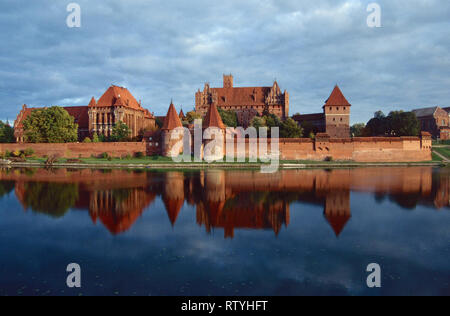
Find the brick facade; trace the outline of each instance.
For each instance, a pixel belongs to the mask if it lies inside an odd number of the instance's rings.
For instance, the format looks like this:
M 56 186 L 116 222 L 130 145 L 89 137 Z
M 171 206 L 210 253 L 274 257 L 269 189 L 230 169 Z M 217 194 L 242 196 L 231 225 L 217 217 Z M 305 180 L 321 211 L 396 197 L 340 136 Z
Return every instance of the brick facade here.
M 327 133 L 332 138 L 350 138 L 350 116 L 351 104 L 346 99 L 337 84 L 323 107 L 323 113 L 319 113 L 293 116 L 293 119 L 300 125 L 306 126 L 306 124 L 311 125 L 314 133 Z
M 448 130 L 450 125 L 449 124 L 449 113 L 443 109 L 439 107 L 433 107 L 429 108 L 419 109 L 413 111 L 420 122 L 421 130 L 427 132 L 431 134 L 433 138 L 449 139 L 449 134 Z
M 195 111 L 205 116 L 210 106 L 214 103 L 220 109 L 237 112 L 240 126 L 248 126 L 253 118 L 257 115 L 262 115 L 265 110 L 283 119 L 289 118 L 289 93 L 286 91 L 282 92 L 276 80 L 271 87 L 234 87 L 234 80 L 232 75 L 223 75 L 223 88 L 211 88 L 207 82 L 205 85 L 203 91 L 198 90 L 195 96 Z
M 130 129 L 132 138 L 142 135 L 145 131 L 155 129 L 156 124 L 154 116 L 148 110 L 143 108 L 141 105 L 126 88 L 114 86 L 111 86 L 102 96 L 97 102 L 93 96 L 88 106 L 64 107 L 65 110 L 73 117 L 76 124 L 78 124 L 78 137 L 79 141 L 83 141 L 87 137 L 91 137 L 95 132 L 99 135 L 110 136 L 114 125 L 118 122 L 124 122 Z M 17 142 L 26 142 L 23 127 L 23 121 L 37 108 L 28 108 L 25 104 L 17 117 L 14 124 L 15 136 Z

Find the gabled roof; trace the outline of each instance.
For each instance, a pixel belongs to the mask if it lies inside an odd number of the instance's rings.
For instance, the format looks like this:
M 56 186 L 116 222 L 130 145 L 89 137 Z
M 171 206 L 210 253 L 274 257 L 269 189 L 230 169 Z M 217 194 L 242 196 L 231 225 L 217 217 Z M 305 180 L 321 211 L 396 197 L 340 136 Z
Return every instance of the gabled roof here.
M 338 86 L 339 85 L 336 85 L 327 101 L 326 100 L 325 106 L 351 106 L 351 105 L 347 100 Z
M 416 114 L 416 117 L 420 118 L 421 117 L 434 116 L 435 112 L 437 111 L 439 107 L 435 106 L 435 107 L 424 108 L 418 109 L 413 110 L 412 112 Z
M 220 128 L 221 129 L 225 129 L 226 127 L 223 122 L 218 111 L 217 107 L 215 103 L 213 103 L 209 108 L 203 122 L 203 128 L 216 127 Z
M 139 103 L 129 91 L 128 89 L 121 87 L 115 86 L 113 85 L 107 89 L 107 90 L 98 101 L 96 105 L 98 107 L 109 107 L 114 106 L 119 98 L 121 99 L 122 106 L 131 108 L 139 110 L 144 110 Z
M 173 130 L 179 127 L 183 127 L 174 105 L 171 103 L 167 114 L 165 118 L 164 124 L 162 128 L 160 129 L 165 130 Z

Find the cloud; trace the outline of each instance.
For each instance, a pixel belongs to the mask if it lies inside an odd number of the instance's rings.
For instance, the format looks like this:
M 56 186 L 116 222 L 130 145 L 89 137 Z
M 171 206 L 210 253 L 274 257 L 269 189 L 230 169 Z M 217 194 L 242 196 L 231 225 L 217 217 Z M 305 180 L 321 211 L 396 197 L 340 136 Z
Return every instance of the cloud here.
M 86 105 L 92 96 L 99 98 L 110 84 L 125 85 L 148 108 L 158 114 L 165 114 L 171 98 L 187 111 L 194 106 L 195 91 L 208 82 L 215 86 L 220 86 L 222 73 L 234 73 L 236 85 L 271 85 L 274 79 L 291 94 L 291 113 L 318 112 L 335 84 L 339 84 L 352 105 L 352 122 L 367 121 L 376 110 L 390 111 L 396 109 L 410 110 L 416 107 L 440 105 L 449 107 L 450 91 L 450 2 L 416 0 L 378 1 L 382 9 L 382 28 L 370 29 L 366 24 L 368 1 L 358 0 L 337 1 L 259 0 L 213 2 L 204 0 L 183 1 L 137 0 L 98 2 L 79 0 L 82 12 L 82 28 L 72 30 L 66 26 L 66 6 L 70 1 L 29 1 L 5 0 L 2 4 L 0 14 L 1 39 L 4 44 L 0 49 L 0 97 L 2 109 L 1 117 L 15 118 L 23 103 L 36 106 L 49 105 Z

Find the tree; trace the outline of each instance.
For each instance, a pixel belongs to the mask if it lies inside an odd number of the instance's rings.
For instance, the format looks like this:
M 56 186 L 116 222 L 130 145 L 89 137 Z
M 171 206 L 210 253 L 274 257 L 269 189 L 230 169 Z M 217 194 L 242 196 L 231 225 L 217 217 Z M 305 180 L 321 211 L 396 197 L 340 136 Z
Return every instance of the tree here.
M 364 129 L 365 129 L 365 124 L 363 123 L 357 123 L 350 127 L 351 135 L 354 137 L 362 137 Z
M 223 122 L 227 127 L 237 127 L 238 124 L 237 115 L 235 111 L 229 111 L 218 108 L 219 115 L 220 115 Z
M 363 131 L 363 136 L 367 137 L 372 136 L 389 136 L 389 125 L 386 117 L 382 111 L 378 111 L 374 113 L 374 118 L 371 119 L 367 124 Z
M 388 115 L 389 125 L 391 134 L 399 137 L 404 136 L 418 136 L 421 130 L 420 126 L 420 122 L 416 116 L 413 112 L 393 111 Z
M 267 114 L 269 115 L 265 115 L 264 118 L 266 122 L 266 125 L 269 129 L 273 127 L 280 127 L 281 123 L 281 121 L 279 117 L 274 114 Z
M 287 118 L 284 122 L 281 123 L 280 130 L 280 137 L 283 138 L 299 138 L 303 137 L 303 130 L 298 124 L 298 123 L 291 118 Z
M 196 119 L 198 119 L 202 120 L 202 118 L 203 118 L 201 114 L 194 111 L 191 111 L 186 114 L 186 120 L 189 124 L 193 124 Z
M 418 136 L 420 132 L 420 123 L 415 114 L 411 112 L 395 111 L 391 112 L 387 117 L 381 111 L 375 112 L 374 118 L 369 121 L 363 131 L 363 136 L 395 136 L 399 137 L 404 136 Z
M 74 123 L 74 118 L 64 109 L 58 106 L 54 106 L 49 108 L 35 110 L 24 120 L 23 124 L 25 137 L 28 142 L 37 143 L 59 143 L 76 142 L 78 139 L 78 125 Z
M 0 143 L 11 143 L 15 142 L 14 131 L 14 129 L 7 123 L 0 121 Z
M 257 116 L 253 118 L 250 125 L 255 128 L 259 131 L 259 128 L 262 127 L 266 127 L 266 123 L 264 118 L 262 117 Z
M 128 140 L 131 133 L 131 131 L 129 127 L 124 123 L 120 121 L 116 124 L 115 125 L 112 130 L 111 141 L 116 142 L 121 142 L 126 141 Z
M 100 139 L 97 133 L 94 133 L 92 137 L 92 142 L 95 143 L 99 143 L 100 141 Z

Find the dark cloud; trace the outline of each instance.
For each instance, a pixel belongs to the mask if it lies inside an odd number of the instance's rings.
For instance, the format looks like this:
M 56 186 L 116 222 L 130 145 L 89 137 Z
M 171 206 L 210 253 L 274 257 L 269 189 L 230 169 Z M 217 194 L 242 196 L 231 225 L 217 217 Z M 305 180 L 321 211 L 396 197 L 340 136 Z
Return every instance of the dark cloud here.
M 0 96 L 2 108 L 1 118 L 14 118 L 23 103 L 34 105 L 86 105 L 92 96 L 98 98 L 110 84 L 124 85 L 153 112 L 164 114 L 171 98 L 187 110 L 194 106 L 194 92 L 207 81 L 220 86 L 222 73 L 233 73 L 237 85 L 271 85 L 275 78 L 291 95 L 291 113 L 320 111 L 334 84 L 338 83 L 353 106 L 353 121 L 366 121 L 375 110 L 410 109 L 421 106 L 450 106 L 450 3 L 434 0 L 425 1 L 421 0 L 378 1 L 382 9 L 382 28 L 370 29 L 366 24 L 368 1 L 349 0 L 345 1 L 251 0 L 208 1 L 204 0 L 181 1 L 145 0 L 74 1 L 82 7 L 82 28 L 70 29 L 64 24 L 67 16 L 66 7 L 71 1 L 38 0 L 34 1 L 3 0 L 0 9 L 0 38 L 3 44 L 0 49 Z

